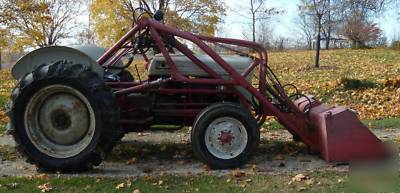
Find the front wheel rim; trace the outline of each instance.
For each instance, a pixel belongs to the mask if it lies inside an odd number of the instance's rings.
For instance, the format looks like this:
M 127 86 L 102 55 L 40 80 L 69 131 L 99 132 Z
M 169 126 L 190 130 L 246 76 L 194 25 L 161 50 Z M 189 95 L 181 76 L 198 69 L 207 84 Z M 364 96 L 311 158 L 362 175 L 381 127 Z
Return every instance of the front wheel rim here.
M 206 130 L 205 135 L 205 144 L 208 150 L 211 154 L 217 158 L 226 160 L 235 158 L 244 152 L 246 148 L 248 142 L 248 138 L 247 131 L 244 125 L 238 120 L 234 118 L 230 117 L 223 117 L 216 119 L 210 123 Z
M 24 115 L 24 122 L 25 130 L 29 139 L 38 150 L 46 155 L 56 158 L 69 158 L 77 155 L 87 148 L 93 138 L 95 131 L 95 113 L 88 99 L 79 91 L 69 86 L 56 84 L 39 89 L 30 99 L 26 107 Z

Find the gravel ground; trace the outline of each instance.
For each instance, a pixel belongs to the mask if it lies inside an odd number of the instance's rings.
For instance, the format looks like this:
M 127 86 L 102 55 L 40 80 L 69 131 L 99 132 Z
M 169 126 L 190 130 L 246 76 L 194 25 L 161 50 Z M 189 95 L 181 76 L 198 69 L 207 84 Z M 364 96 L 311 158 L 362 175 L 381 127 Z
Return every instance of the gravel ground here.
M 89 171 L 79 174 L 84 176 L 105 177 L 118 177 L 171 174 L 186 175 L 200 174 L 217 175 L 225 175 L 232 172 L 232 170 L 211 170 L 192 155 L 190 143 L 190 136 L 189 131 L 183 130 L 175 133 L 158 131 L 158 132 L 135 133 L 127 134 L 123 139 L 121 144 L 117 145 L 111 156 L 99 166 Z M 271 131 L 263 132 L 261 144 L 253 160 L 248 164 L 244 166 L 241 170 L 247 173 L 255 172 L 268 174 L 299 173 L 310 171 L 325 171 L 329 170 L 338 171 L 348 171 L 348 165 L 344 165 L 326 162 L 317 156 L 309 155 L 304 145 L 300 143 L 294 143 L 290 134 L 284 130 Z M 2 158 L 0 153 L 0 174 L 4 176 L 28 176 L 38 174 L 36 167 L 27 163 L 19 156 L 12 161 Z M 388 130 L 374 130 L 375 134 L 384 141 L 398 141 L 400 138 L 400 132 L 397 130 Z M 9 135 L 0 136 L 0 146 L 16 146 Z M 77 174 L 67 174 L 70 175 L 79 175 Z

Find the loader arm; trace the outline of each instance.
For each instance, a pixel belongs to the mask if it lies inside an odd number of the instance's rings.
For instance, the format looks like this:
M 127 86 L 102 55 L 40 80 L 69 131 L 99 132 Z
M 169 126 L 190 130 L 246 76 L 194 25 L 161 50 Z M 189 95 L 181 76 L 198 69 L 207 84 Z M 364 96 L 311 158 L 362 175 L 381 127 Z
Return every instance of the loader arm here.
M 143 55 L 146 60 L 150 58 L 143 49 L 147 50 L 152 49 L 158 51 L 163 57 L 170 70 L 170 77 L 160 80 L 151 81 L 146 84 L 128 86 L 115 92 L 118 96 L 122 96 L 157 88 L 169 82 L 196 85 L 214 85 L 219 87 L 223 86 L 228 88 L 241 100 L 241 104 L 247 107 L 253 107 L 258 110 L 253 112 L 260 126 L 267 116 L 273 116 L 283 125 L 287 128 L 290 133 L 298 137 L 308 146 L 311 151 L 321 153 L 323 158 L 330 161 L 348 161 L 365 158 L 375 158 L 387 154 L 381 141 L 372 134 L 358 119 L 355 114 L 342 107 L 329 107 L 322 104 L 315 98 L 298 93 L 294 101 L 286 94 L 284 88 L 274 73 L 268 65 L 268 56 L 266 50 L 259 44 L 243 40 L 203 36 L 181 31 L 175 28 L 167 26 L 158 21 L 145 17 L 141 17 L 133 28 L 102 56 L 96 61 L 106 69 L 112 68 L 119 59 L 127 53 L 134 53 Z M 253 50 L 258 57 L 247 56 L 253 58 L 253 63 L 241 74 L 209 46 L 211 43 L 217 46 L 226 45 L 233 50 L 232 46 Z M 178 69 L 171 55 L 171 48 L 175 49 L 186 56 L 196 65 L 209 75 L 205 78 L 191 78 L 184 75 Z M 216 71 L 205 64 L 188 48 L 177 40 L 177 38 L 186 40 L 197 46 L 229 75 L 230 79 L 223 79 Z M 258 88 L 246 80 L 247 75 L 252 71 L 256 71 L 258 79 Z M 238 91 L 237 87 L 242 88 L 252 96 L 252 102 L 243 93 Z

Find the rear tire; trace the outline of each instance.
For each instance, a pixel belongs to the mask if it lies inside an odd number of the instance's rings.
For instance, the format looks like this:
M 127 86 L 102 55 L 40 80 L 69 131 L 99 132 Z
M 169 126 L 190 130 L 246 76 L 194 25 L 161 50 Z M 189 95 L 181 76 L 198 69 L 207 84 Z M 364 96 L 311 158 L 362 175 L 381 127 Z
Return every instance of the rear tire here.
M 197 117 L 194 123 L 191 134 L 192 146 L 195 155 L 212 168 L 217 169 L 221 169 L 239 167 L 249 161 L 254 154 L 259 144 L 260 138 L 260 133 L 256 121 L 248 110 L 243 108 L 239 104 L 229 103 L 219 103 L 210 106 L 203 110 Z
M 96 73 L 79 64 L 71 65 L 63 61 L 47 65 L 42 65 L 38 67 L 31 73 L 25 75 L 20 81 L 12 93 L 9 114 L 10 120 L 14 128 L 11 132 L 17 144 L 17 148 L 29 161 L 45 171 L 55 171 L 66 172 L 81 171 L 89 169 L 100 164 L 105 157 L 112 149 L 115 143 L 122 137 L 123 133 L 118 127 L 117 122 L 119 115 L 112 91 Z

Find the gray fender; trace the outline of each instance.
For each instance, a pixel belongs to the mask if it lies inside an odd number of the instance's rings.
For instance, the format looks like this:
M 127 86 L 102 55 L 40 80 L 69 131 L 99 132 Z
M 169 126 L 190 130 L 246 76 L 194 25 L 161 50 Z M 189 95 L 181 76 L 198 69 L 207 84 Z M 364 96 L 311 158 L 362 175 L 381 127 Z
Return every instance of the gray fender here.
M 104 73 L 104 69 L 97 63 L 97 59 L 106 52 L 106 49 L 92 45 L 86 45 L 84 46 L 71 47 L 61 46 L 52 46 L 48 47 L 40 48 L 29 53 L 24 56 L 18 60 L 12 69 L 12 74 L 15 79 L 19 80 L 23 76 L 28 73 L 32 72 L 37 66 L 44 64 L 50 64 L 57 61 L 61 60 L 65 60 L 70 61 L 74 64 L 80 64 L 85 65 L 98 74 L 103 77 Z M 123 65 L 121 61 L 118 61 L 117 66 L 121 66 Z M 114 73 L 118 73 L 117 71 L 113 72 Z
M 96 61 L 107 51 L 107 49 L 93 45 L 82 45 L 84 46 L 80 46 L 72 47 L 84 53 Z M 115 66 L 120 67 L 124 66 L 122 60 L 118 60 L 115 65 Z M 108 71 L 114 74 L 118 74 L 121 70 L 117 69 L 111 69 Z
M 12 74 L 15 79 L 19 80 L 23 76 L 28 73 L 32 72 L 37 66 L 44 64 L 50 64 L 61 60 L 65 60 L 70 61 L 74 64 L 80 64 L 85 65 L 93 71 L 97 73 L 102 77 L 104 72 L 103 68 L 97 63 L 95 59 L 92 58 L 85 53 L 75 48 L 68 47 L 64 46 L 51 46 L 37 49 L 27 54 L 18 60 L 12 69 Z

